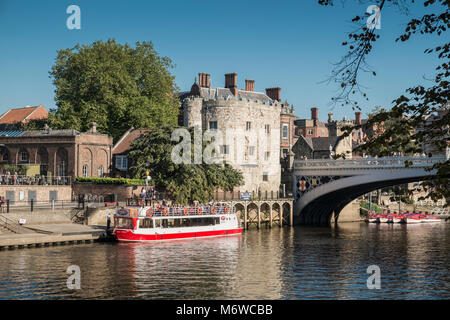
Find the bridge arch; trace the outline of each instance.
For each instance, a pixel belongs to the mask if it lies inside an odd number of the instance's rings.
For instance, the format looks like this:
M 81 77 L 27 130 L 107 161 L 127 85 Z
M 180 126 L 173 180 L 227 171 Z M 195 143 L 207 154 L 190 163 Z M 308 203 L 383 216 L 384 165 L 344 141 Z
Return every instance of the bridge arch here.
M 418 165 L 411 167 L 397 164 L 404 160 L 394 160 L 398 162 L 394 167 L 390 162 L 386 166 L 369 167 L 367 168 L 359 166 L 353 167 L 345 165 L 349 164 L 354 165 L 356 160 L 342 160 L 337 162 L 323 161 L 331 164 L 335 167 L 315 168 L 294 171 L 296 180 L 300 176 L 326 176 L 333 177 L 333 179 L 327 179 L 325 183 L 317 185 L 303 193 L 296 198 L 294 209 L 294 223 L 299 224 L 329 226 L 331 223 L 331 218 L 334 212 L 336 223 L 340 213 L 345 206 L 362 195 L 374 190 L 400 184 L 425 180 L 433 178 L 436 172 L 427 170 L 435 161 L 428 160 L 417 163 Z M 300 186 L 305 189 L 305 182 Z M 361 161 L 374 161 L 373 159 L 363 160 Z M 378 158 L 377 161 L 383 161 L 383 158 Z M 435 160 L 443 160 L 437 156 Z

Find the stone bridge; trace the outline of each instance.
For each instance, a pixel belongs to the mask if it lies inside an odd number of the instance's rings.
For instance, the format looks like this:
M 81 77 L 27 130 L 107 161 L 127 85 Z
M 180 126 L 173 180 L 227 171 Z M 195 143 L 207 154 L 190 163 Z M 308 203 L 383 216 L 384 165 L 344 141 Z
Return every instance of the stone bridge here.
M 294 162 L 294 217 L 294 224 L 321 225 L 330 225 L 333 212 L 336 222 L 342 209 L 353 200 L 373 190 L 395 185 L 426 180 L 432 178 L 435 174 L 435 170 L 431 170 L 432 166 L 437 163 L 446 161 L 446 156 L 437 156 L 433 157 L 397 157 L 375 158 L 363 158 L 340 160 L 298 160 Z

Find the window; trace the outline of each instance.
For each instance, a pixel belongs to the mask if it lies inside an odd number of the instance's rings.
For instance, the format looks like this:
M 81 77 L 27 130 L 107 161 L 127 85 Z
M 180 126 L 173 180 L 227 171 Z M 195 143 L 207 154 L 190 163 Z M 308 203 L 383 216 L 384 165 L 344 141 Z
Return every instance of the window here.
M 9 200 L 10 204 L 14 204 L 15 200 L 15 191 L 8 191 L 7 189 L 5 196 L 6 200 Z
M 88 165 L 84 164 L 86 165 L 83 165 L 82 169 L 82 173 L 83 177 L 88 177 Z
M 53 200 L 57 201 L 57 191 L 55 190 L 51 191 L 49 191 L 49 198 L 50 202 Z
M 265 152 L 264 157 L 265 160 L 269 160 L 270 156 L 270 152 Z
M 127 157 L 122 155 L 118 155 L 117 157 L 116 155 L 116 168 L 122 170 L 126 170 L 128 166 L 127 159 Z
M 255 146 L 249 146 L 249 155 L 252 156 L 255 154 Z
M 65 162 L 63 161 L 62 160 L 61 164 L 58 165 L 58 175 L 61 176 L 65 176 Z
M 269 135 L 270 133 L 270 125 L 267 125 L 266 123 L 265 127 L 265 131 L 266 135 Z
M 103 167 L 101 164 L 98 169 L 98 177 L 103 177 Z
M 221 145 L 220 148 L 220 153 L 223 154 L 229 154 L 229 146 L 227 145 Z
M 267 183 L 268 179 L 268 173 L 267 172 L 263 172 L 263 181 L 266 181 Z
M 29 201 L 33 200 L 35 202 L 37 200 L 36 191 L 29 190 L 28 193 L 28 199 Z
M 28 153 L 25 151 L 21 151 L 19 155 L 19 161 L 22 162 L 27 162 L 28 160 Z
M 209 128 L 212 130 L 217 130 L 217 121 L 210 121 L 209 124 Z
M 288 139 L 288 137 L 289 125 L 287 124 L 283 124 L 282 127 L 282 138 L 284 139 Z
M 251 122 L 248 122 L 247 120 L 246 125 L 246 131 L 250 131 L 251 129 Z
M 308 135 L 313 135 L 313 129 L 308 129 Z
M 139 228 L 152 228 L 152 220 L 150 219 L 143 219 L 139 220 Z
M 116 222 L 115 226 L 119 228 L 126 229 L 133 229 L 133 226 L 132 219 L 128 218 L 116 218 Z

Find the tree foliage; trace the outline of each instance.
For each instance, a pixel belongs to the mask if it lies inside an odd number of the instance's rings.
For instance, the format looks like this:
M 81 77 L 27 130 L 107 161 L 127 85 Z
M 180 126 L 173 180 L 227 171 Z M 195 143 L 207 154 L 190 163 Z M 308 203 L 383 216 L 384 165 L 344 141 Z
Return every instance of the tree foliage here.
M 450 146 L 449 137 L 450 116 L 448 99 L 450 94 L 449 75 L 450 44 L 447 36 L 441 45 L 433 48 L 425 48 L 424 54 L 435 54 L 442 62 L 429 72 L 434 72 L 434 79 L 429 87 L 418 85 L 407 89 L 397 99 L 393 100 L 389 110 L 381 110 L 368 119 L 367 123 L 353 128 L 357 129 L 362 126 L 384 128 L 375 135 L 371 136 L 368 142 L 359 146 L 356 151 L 367 152 L 373 155 L 387 155 L 400 150 L 424 152 L 432 146 L 433 152 L 428 152 L 428 156 L 445 153 L 446 149 Z M 342 106 L 348 105 L 355 109 L 361 109 L 354 97 L 361 96 L 370 101 L 359 81 L 361 72 L 368 72 L 376 76 L 376 72 L 369 66 L 366 60 L 374 48 L 376 41 L 381 37 L 376 33 L 376 29 L 369 30 L 366 25 L 368 14 L 355 16 L 352 20 L 356 26 L 356 30 L 348 35 L 348 39 L 341 44 L 349 50 L 334 67 L 328 81 L 334 81 L 340 88 L 339 94 L 331 99 Z M 407 23 L 403 32 L 396 38 L 396 42 L 403 42 L 412 40 L 416 34 L 443 36 L 450 27 L 450 0 L 424 0 L 423 5 L 433 11 L 420 17 L 413 18 Z M 443 197 L 450 203 L 450 160 L 435 165 L 433 169 L 437 171 L 437 178 L 426 182 L 422 185 L 434 201 Z M 371 0 L 366 3 L 375 4 L 383 11 L 395 7 L 406 13 L 414 0 Z M 319 4 L 326 6 L 333 5 L 334 0 L 318 0 Z M 440 117 L 435 117 L 433 121 L 428 120 L 440 110 Z
M 127 130 L 132 126 L 139 128 L 149 128 L 165 125 L 175 125 L 177 120 L 179 100 L 174 93 L 175 87 L 174 78 L 168 70 L 174 66 L 168 57 L 162 57 L 155 51 L 151 42 L 137 42 L 135 48 L 117 43 L 113 39 L 106 42 L 96 41 L 90 45 L 77 45 L 73 48 L 59 50 L 55 63 L 50 71 L 50 75 L 56 88 L 55 95 L 57 110 L 51 110 L 49 117 L 50 126 L 56 129 L 69 128 L 85 131 L 89 128 L 90 122 L 96 122 L 99 131 L 111 135 L 115 141 Z M 41 126 L 37 123 L 29 126 Z
M 137 178 L 144 178 L 147 170 L 150 170 L 150 174 L 152 178 L 152 183 L 160 190 L 168 191 L 173 197 L 176 203 L 182 204 L 186 204 L 195 200 L 205 203 L 211 199 L 215 190 L 219 188 L 223 190 L 232 190 L 243 183 L 243 177 L 241 172 L 233 168 L 227 164 L 222 165 L 216 164 L 175 164 L 171 159 L 172 148 L 179 143 L 171 140 L 171 135 L 174 128 L 170 127 L 161 127 L 163 128 L 154 129 L 132 143 L 128 157 L 131 164 L 129 171 L 132 177 Z M 191 150 L 192 156 L 194 149 L 194 139 L 192 138 L 191 145 Z M 193 138 L 193 130 L 191 127 L 189 130 Z

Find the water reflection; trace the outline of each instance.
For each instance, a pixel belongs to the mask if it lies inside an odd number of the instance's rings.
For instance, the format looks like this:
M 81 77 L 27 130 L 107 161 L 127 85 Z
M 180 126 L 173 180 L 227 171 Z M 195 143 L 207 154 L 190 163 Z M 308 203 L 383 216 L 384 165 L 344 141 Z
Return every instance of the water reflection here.
M 137 243 L 103 243 L 0 251 L 0 299 L 244 299 L 450 299 L 448 266 L 450 262 L 450 224 L 411 225 L 350 223 L 331 228 L 278 228 L 249 231 L 240 236 L 143 244 Z M 72 291 L 66 288 L 67 277 L 66 269 L 71 264 L 79 265 L 81 270 L 81 290 Z M 381 290 L 369 290 L 365 284 L 369 276 L 366 272 L 368 265 L 378 265 L 381 270 Z

